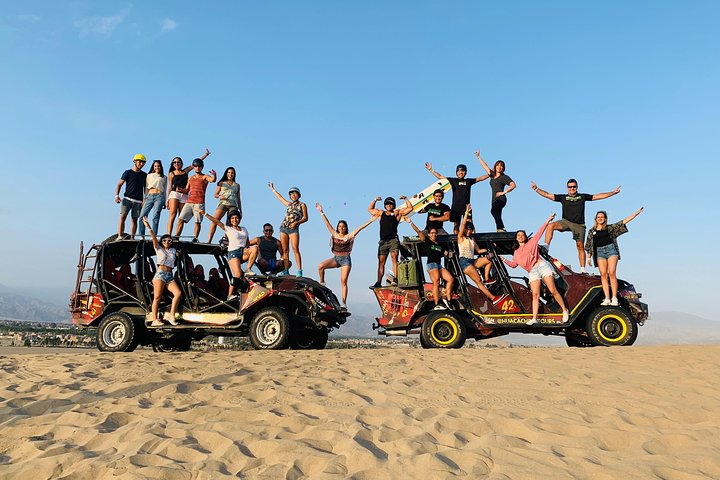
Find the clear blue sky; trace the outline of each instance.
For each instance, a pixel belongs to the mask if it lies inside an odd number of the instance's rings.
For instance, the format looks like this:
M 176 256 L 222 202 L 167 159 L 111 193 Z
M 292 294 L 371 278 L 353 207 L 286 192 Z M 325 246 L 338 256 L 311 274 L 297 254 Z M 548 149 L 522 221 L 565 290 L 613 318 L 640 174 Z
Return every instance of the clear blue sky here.
M 550 192 L 563 192 L 568 177 L 578 178 L 583 193 L 605 192 L 622 184 L 622 194 L 588 206 L 588 222 L 598 208 L 607 210 L 612 222 L 645 205 L 646 209 L 620 240 L 622 255 L 618 275 L 633 282 L 653 310 L 683 310 L 711 318 L 719 262 L 710 246 L 718 241 L 715 188 L 719 169 L 720 2 L 712 1 L 509 2 L 451 1 L 364 2 L 310 1 L 126 2 L 34 1 L 5 3 L 0 19 L 0 105 L 0 144 L 6 173 L 0 177 L 0 220 L 3 224 L 0 284 L 69 294 L 74 279 L 79 241 L 96 242 L 115 232 L 118 208 L 113 199 L 115 185 L 137 151 L 167 164 L 177 154 L 189 162 L 207 147 L 213 151 L 206 168 L 237 167 L 245 211 L 244 223 L 255 237 L 266 220 L 278 226 L 284 210 L 266 186 L 271 179 L 282 192 L 297 184 L 312 216 L 300 231 L 305 273 L 315 277 L 317 264 L 330 255 L 328 233 L 312 205 L 320 200 L 332 222 L 344 217 L 353 229 L 367 218 L 366 206 L 375 195 L 410 195 L 433 180 L 422 164 L 429 160 L 439 172 L 451 175 L 457 163 L 467 163 L 472 177 L 482 173 L 472 153 L 478 147 L 489 162 L 503 158 L 517 186 L 504 212 L 508 227 L 532 230 L 560 206 L 530 191 L 531 179 Z M 351 278 L 350 309 L 375 304 L 368 287 L 375 279 L 377 223 L 357 237 Z M 487 183 L 472 190 L 478 230 L 492 230 Z M 553 253 L 565 262 L 578 265 L 570 234 L 559 234 L 553 242 Z M 329 283 L 339 294 L 338 271 L 328 273 Z

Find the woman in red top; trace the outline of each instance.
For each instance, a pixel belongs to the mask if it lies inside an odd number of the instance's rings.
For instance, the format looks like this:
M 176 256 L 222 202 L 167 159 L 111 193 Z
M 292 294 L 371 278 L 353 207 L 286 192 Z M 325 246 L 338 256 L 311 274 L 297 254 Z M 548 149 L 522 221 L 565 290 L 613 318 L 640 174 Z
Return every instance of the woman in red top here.
M 528 239 L 525 230 L 517 230 L 512 262 L 502 257 L 503 262 L 512 268 L 519 266 L 529 272 L 529 281 L 532 294 L 532 319 L 526 323 L 532 325 L 536 324 L 539 307 L 539 300 L 542 280 L 563 311 L 563 324 L 569 320 L 569 313 L 562 297 L 555 286 L 554 279 L 554 272 L 551 266 L 539 255 L 538 242 L 548 225 L 555 217 L 554 212 L 539 229 L 532 239 Z

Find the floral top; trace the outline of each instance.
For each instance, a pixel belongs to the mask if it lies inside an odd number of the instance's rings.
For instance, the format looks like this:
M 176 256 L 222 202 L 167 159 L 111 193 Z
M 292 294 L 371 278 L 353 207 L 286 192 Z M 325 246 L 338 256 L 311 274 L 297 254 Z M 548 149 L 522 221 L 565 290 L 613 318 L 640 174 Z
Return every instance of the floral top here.
M 617 237 L 629 231 L 624 221 L 620 221 L 607 226 L 607 230 L 613 244 L 617 250 L 618 254 L 618 259 L 620 259 L 620 250 L 617 243 Z M 596 248 L 594 244 L 594 237 L 598 231 L 593 227 L 588 233 L 585 246 L 585 250 L 593 257 L 593 261 L 597 262 Z

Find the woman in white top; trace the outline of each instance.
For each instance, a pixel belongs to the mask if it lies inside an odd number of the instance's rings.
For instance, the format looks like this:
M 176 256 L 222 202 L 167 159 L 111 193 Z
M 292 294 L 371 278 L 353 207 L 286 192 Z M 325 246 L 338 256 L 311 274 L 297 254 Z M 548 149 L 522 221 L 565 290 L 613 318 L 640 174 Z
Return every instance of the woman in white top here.
M 163 166 L 161 160 L 155 160 L 150 168 L 150 172 L 146 177 L 146 194 L 140 215 L 143 218 L 150 216 L 153 231 L 157 231 L 160 217 L 161 211 L 165 206 L 165 194 L 167 187 L 167 178 L 164 174 Z M 145 226 L 142 222 L 138 230 L 141 236 L 145 235 Z
M 212 222 L 224 231 L 228 239 L 228 261 L 233 277 L 229 287 L 228 300 L 233 300 L 235 288 L 239 287 L 244 274 L 241 267 L 244 250 L 247 245 L 249 240 L 249 236 L 245 227 L 240 226 L 240 213 L 236 210 L 229 212 L 228 225 L 224 224 L 211 215 L 210 215 L 201 210 L 201 214 L 208 218 Z M 252 267 L 255 260 L 257 250 L 253 248 L 255 255 L 251 255 L 248 261 L 248 272 Z
M 459 262 L 463 271 L 492 302 L 495 303 L 500 297 L 496 297 L 490 293 L 480 277 L 478 270 L 485 267 L 485 273 L 486 283 L 491 283 L 488 281 L 491 262 L 487 257 L 480 257 L 475 260 L 475 253 L 481 254 L 487 253 L 487 249 L 480 249 L 472 237 L 474 230 L 473 222 L 467 222 L 471 211 L 471 205 L 467 204 L 465 212 L 461 221 L 457 236 L 459 255 Z
M 172 325 L 177 325 L 175 318 L 176 313 L 182 294 L 179 286 L 175 280 L 172 271 L 177 259 L 177 253 L 176 249 L 171 247 L 172 243 L 172 239 L 170 235 L 166 234 L 158 241 L 154 231 L 151 227 L 146 215 L 142 220 L 143 225 L 147 227 L 152 238 L 153 243 L 157 256 L 157 271 L 152 281 L 154 294 L 153 302 L 151 309 L 153 320 L 150 326 L 163 326 L 162 320 L 158 318 L 158 308 L 159 302 L 166 288 L 170 291 L 173 296 L 169 316 L 166 320 Z

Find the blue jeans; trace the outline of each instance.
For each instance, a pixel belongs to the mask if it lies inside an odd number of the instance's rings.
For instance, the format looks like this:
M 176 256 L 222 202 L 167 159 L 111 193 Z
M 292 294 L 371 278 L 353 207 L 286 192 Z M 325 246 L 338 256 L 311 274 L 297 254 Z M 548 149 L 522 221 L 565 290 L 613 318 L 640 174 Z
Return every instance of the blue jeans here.
M 157 234 L 158 232 L 159 221 L 162 208 L 165 206 L 165 195 L 161 193 L 156 194 L 151 194 L 147 195 L 144 201 L 140 215 L 139 235 L 145 235 L 145 226 L 142 220 L 145 216 L 149 217 L 153 231 Z

